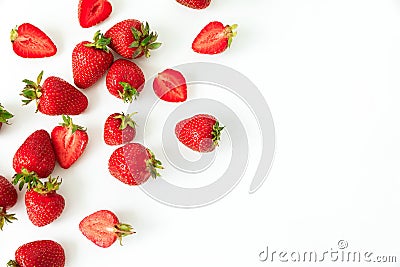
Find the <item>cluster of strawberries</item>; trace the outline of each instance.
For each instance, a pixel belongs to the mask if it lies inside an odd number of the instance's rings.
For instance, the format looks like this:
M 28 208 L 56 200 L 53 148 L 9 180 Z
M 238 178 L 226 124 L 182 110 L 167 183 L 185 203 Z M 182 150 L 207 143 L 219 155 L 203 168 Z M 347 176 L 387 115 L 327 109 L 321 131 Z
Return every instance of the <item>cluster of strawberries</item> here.
M 157 33 L 150 30 L 149 24 L 133 19 L 127 19 L 117 23 L 104 33 L 96 32 L 92 42 L 84 41 L 76 45 L 72 53 L 72 65 L 74 85 L 58 77 L 48 77 L 43 81 L 43 70 L 35 81 L 24 79 L 25 87 L 21 93 L 23 105 L 36 102 L 37 111 L 47 115 L 62 115 L 62 122 L 49 133 L 41 128 L 29 135 L 13 156 L 13 167 L 16 173 L 11 181 L 0 175 L 0 228 L 16 219 L 15 215 L 7 212 L 17 203 L 18 195 L 15 185 L 21 190 L 26 187 L 25 204 L 29 220 L 36 226 L 41 227 L 49 224 L 58 219 L 64 210 L 65 200 L 57 191 L 62 183 L 60 178 L 51 176 L 57 161 L 62 168 L 68 169 L 82 156 L 88 143 L 89 138 L 85 128 L 74 124 L 70 116 L 82 114 L 90 104 L 87 98 L 79 89 L 86 89 L 92 86 L 106 74 L 106 87 L 111 94 L 126 103 L 130 103 L 138 98 L 144 87 L 145 77 L 140 67 L 131 60 L 142 56 L 150 57 L 151 51 L 160 47 L 161 43 L 157 42 Z M 110 155 L 108 167 L 110 174 L 127 185 L 140 185 L 150 178 L 161 175 L 156 171 L 163 168 L 161 163 L 150 150 L 141 144 L 132 142 L 136 134 L 136 124 L 132 117 L 136 114 L 113 113 L 105 120 L 103 136 L 105 144 L 119 147 Z M 202 152 L 211 152 L 218 144 L 222 128 L 216 118 L 207 114 L 199 114 L 177 123 L 175 133 L 180 142 L 195 151 Z M 134 233 L 132 226 L 120 222 L 116 215 L 108 210 L 100 210 L 84 218 L 78 226 L 82 234 L 95 244 L 105 248 L 110 246 L 118 239 Z M 61 245 L 52 240 L 39 240 L 22 245 L 16 250 L 15 259 L 9 262 L 8 266 L 31 267 L 65 266 L 65 253 Z M 54 56 L 57 52 L 57 48 L 51 38 L 40 29 L 29 23 L 24 23 L 11 31 L 11 41 L 14 52 L 19 56 L 26 58 L 40 58 Z M 193 41 L 192 48 L 195 52 L 205 54 L 217 54 L 226 50 L 230 45 L 234 36 L 236 25 L 226 26 L 217 21 L 207 24 Z M 184 102 L 187 98 L 187 85 L 184 75 L 177 70 L 167 69 L 157 75 L 153 82 L 154 93 L 162 100 L 170 102 Z M 79 23 L 84 28 L 89 28 L 107 19 L 112 11 L 112 4 L 106 0 L 80 0 L 78 8 Z M 196 9 L 204 9 L 210 5 L 211 0 L 175 0 L 180 4 Z M 0 105 L 0 127 L 14 116 Z M 121 57 L 115 60 L 111 50 Z

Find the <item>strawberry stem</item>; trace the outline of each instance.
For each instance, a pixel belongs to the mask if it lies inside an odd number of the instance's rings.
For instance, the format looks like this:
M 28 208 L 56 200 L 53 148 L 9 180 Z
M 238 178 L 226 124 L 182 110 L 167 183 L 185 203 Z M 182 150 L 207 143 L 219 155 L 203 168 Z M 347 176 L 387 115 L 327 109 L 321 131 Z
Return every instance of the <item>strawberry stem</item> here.
M 4 123 L 9 124 L 8 122 L 9 118 L 10 120 L 14 115 L 9 112 L 0 104 L 0 123 Z
M 58 190 L 62 182 L 62 180 L 59 181 L 58 178 L 60 177 L 52 178 L 50 175 L 45 183 L 40 182 L 35 188 L 33 188 L 34 191 L 40 194 L 46 194 L 54 192 Z
M 146 165 L 150 173 L 153 178 L 158 178 L 156 177 L 162 176 L 158 173 L 157 169 L 164 169 L 162 165 L 161 161 L 157 160 L 155 157 L 154 153 L 149 149 L 147 149 L 148 153 L 150 157 L 146 162 Z
M 19 94 L 27 99 L 22 100 L 24 106 L 28 104 L 35 99 L 36 103 L 36 113 L 38 110 L 39 100 L 42 95 L 41 90 L 42 89 L 40 85 L 43 75 L 43 71 L 41 71 L 37 78 L 37 79 L 36 83 L 30 80 L 26 79 L 22 81 L 26 84 L 21 94 Z
M 15 28 L 11 30 L 10 37 L 11 42 L 13 42 L 17 39 L 18 35 L 18 26 L 15 27 Z
M 121 247 L 122 245 L 122 239 L 123 237 L 131 235 L 136 233 L 137 232 L 133 231 L 133 227 L 131 225 L 127 224 L 125 224 L 121 223 L 114 226 L 115 230 L 113 231 L 117 234 Z
M 3 226 L 7 223 L 11 223 L 15 220 L 17 220 L 17 217 L 16 219 L 15 214 L 7 214 L 6 210 L 2 207 L 0 207 L 0 228 L 1 232 L 3 230 Z
M 83 127 L 78 125 L 73 124 L 72 118 L 70 116 L 66 115 L 62 115 L 63 123 L 60 123 L 59 125 L 67 128 L 71 131 L 73 135 L 77 130 L 83 131 L 86 131 L 86 128 Z
M 237 33 L 235 30 L 236 30 L 238 26 L 237 24 L 232 24 L 234 25 L 226 25 L 224 31 L 225 36 L 228 38 L 228 47 L 230 48 L 231 45 L 234 37 L 236 37 Z
M 7 267 L 20 267 L 20 266 L 15 260 L 11 260 L 7 263 Z
M 109 45 L 111 41 L 111 38 L 107 38 L 98 30 L 95 34 L 93 40 L 95 41 L 92 43 L 85 44 L 86 47 L 93 47 L 97 49 L 102 50 L 106 52 L 109 52 L 108 44 Z
M 26 184 L 27 184 L 27 188 L 28 190 L 32 188 L 34 188 L 40 184 L 41 182 L 38 176 L 34 171 L 30 172 L 25 168 L 22 168 L 21 173 L 18 173 L 14 175 L 12 180 L 12 184 L 16 185 L 19 184 L 19 190 L 21 191 L 25 185 Z
M 218 146 L 219 144 L 221 132 L 225 127 L 220 127 L 219 123 L 220 122 L 216 121 L 213 127 L 212 135 L 213 137 L 214 146 Z
M 155 32 L 151 32 L 150 29 L 148 22 L 146 22 L 141 24 L 141 29 L 139 30 L 133 27 L 131 29 L 132 34 L 134 38 L 134 40 L 129 47 L 132 48 L 136 48 L 136 49 L 133 55 L 133 58 L 138 58 L 136 57 L 140 56 L 143 52 L 146 58 L 148 58 L 151 56 L 150 50 L 154 50 L 159 48 L 162 44 L 160 42 L 156 42 L 159 35 Z
M 133 115 L 137 114 L 137 112 L 133 112 L 133 113 L 126 115 L 123 113 L 119 114 L 121 115 L 114 116 L 114 119 L 119 119 L 121 120 L 121 124 L 119 128 L 119 130 L 123 130 L 127 128 L 129 125 L 131 128 L 135 128 L 137 124 L 136 123 L 132 118 Z
M 139 93 L 137 89 L 133 87 L 128 83 L 124 82 L 120 82 L 119 84 L 121 85 L 123 89 L 121 93 L 121 91 L 119 91 L 119 95 L 122 100 L 123 98 L 124 103 L 132 103 L 133 99 L 135 99 L 136 100 L 139 95 Z

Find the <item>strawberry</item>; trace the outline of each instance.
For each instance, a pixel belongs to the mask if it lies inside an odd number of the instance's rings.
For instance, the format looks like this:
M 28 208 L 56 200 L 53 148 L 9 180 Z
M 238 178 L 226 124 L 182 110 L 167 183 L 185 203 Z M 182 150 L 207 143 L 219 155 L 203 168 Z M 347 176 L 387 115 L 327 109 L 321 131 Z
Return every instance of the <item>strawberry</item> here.
M 24 173 L 34 172 L 40 177 L 45 177 L 49 176 L 52 172 L 55 166 L 55 154 L 51 143 L 50 136 L 48 132 L 44 130 L 37 130 L 30 135 L 18 149 L 15 154 L 13 158 L 13 169 L 18 173 L 26 172 Z
M 213 21 L 206 25 L 196 37 L 192 44 L 192 49 L 196 52 L 202 54 L 217 54 L 221 53 L 231 46 L 232 41 L 234 36 L 235 37 L 237 33 L 234 31 L 238 26 L 235 24 L 231 26 L 229 25 L 224 26 L 221 22 Z
M 96 83 L 106 72 L 109 68 L 113 62 L 114 58 L 113 54 L 110 52 L 107 46 L 110 42 L 110 38 L 106 38 L 98 30 L 95 34 L 93 43 L 86 41 L 81 42 L 74 47 L 72 54 L 72 65 L 74 82 L 76 86 L 82 89 L 86 89 Z
M 39 240 L 24 244 L 17 249 L 15 253 L 15 260 L 12 260 L 7 263 L 8 267 L 65 267 L 65 253 L 63 247 L 58 243 L 54 241 L 50 240 Z
M 167 69 L 157 75 L 153 82 L 153 89 L 156 95 L 161 99 L 168 102 L 182 102 L 186 101 L 187 97 L 187 86 L 186 81 L 183 75 L 178 71 L 171 69 Z
M 27 183 L 27 190 L 25 194 L 25 204 L 28 216 L 31 222 L 36 226 L 41 227 L 49 224 L 56 220 L 60 216 L 64 209 L 65 205 L 65 201 L 63 197 L 56 192 L 62 183 L 58 181 L 58 177 L 53 179 L 50 175 L 47 181 L 43 183 L 35 173 L 32 172 L 14 176 L 13 184 L 19 184 L 20 191 Z
M 80 114 L 88 107 L 88 100 L 86 96 L 72 85 L 60 78 L 52 76 L 48 77 L 44 82 L 43 85 L 40 85 L 43 75 L 43 70 L 38 77 L 36 83 L 26 79 L 22 81 L 27 84 L 20 95 L 21 95 L 27 99 L 21 100 L 25 106 L 34 100 L 36 101 L 37 111 L 47 115 L 63 115 L 61 114 L 76 115 Z
M 179 3 L 190 8 L 195 9 L 204 9 L 208 7 L 210 5 L 211 1 L 212 0 L 175 0 Z
M 52 40 L 41 30 L 35 26 L 29 23 L 24 23 L 17 27 L 11 30 L 10 38 L 12 43 L 13 51 L 19 56 L 25 58 L 38 58 L 49 57 L 55 55 L 57 51 L 56 47 Z
M 106 76 L 106 86 L 109 92 L 116 97 L 122 99 L 126 103 L 130 103 L 139 96 L 139 94 L 143 89 L 145 81 L 145 78 L 143 73 L 139 66 L 132 62 L 128 60 L 124 59 L 118 59 L 113 63 L 108 72 Z
M 115 150 L 110 157 L 108 167 L 110 174 L 122 182 L 129 185 L 138 185 L 142 184 L 147 181 L 150 176 L 154 178 L 161 175 L 157 172 L 157 168 L 162 169 L 161 162 L 157 160 L 152 152 L 148 149 L 142 145 L 138 143 L 129 143 Z
M 64 122 L 54 128 L 51 133 L 51 138 L 55 153 L 57 161 L 63 169 L 67 169 L 81 156 L 85 149 L 87 145 L 88 141 L 88 135 L 83 127 L 73 124 L 72 118 L 68 116 L 63 115 L 62 118 Z
M 78 7 L 78 17 L 80 25 L 84 28 L 88 28 L 100 23 L 109 17 L 112 11 L 112 6 L 110 2 L 106 0 L 80 0 Z
M 204 114 L 199 114 L 189 118 L 181 121 L 176 125 L 175 129 L 175 133 L 179 141 L 191 149 L 195 151 L 202 152 L 209 152 L 213 151 L 218 144 L 220 137 L 221 131 L 225 128 L 220 126 L 220 125 L 216 118 L 210 115 Z
M 9 118 L 10 120 L 13 116 L 14 115 L 9 112 L 0 104 L 0 129 L 2 128 L 2 124 L 5 123 L 5 124 L 9 124 L 8 122 Z
M 13 207 L 17 202 L 18 197 L 17 192 L 13 185 L 4 177 L 0 175 L 0 230 L 2 230 L 5 223 L 10 223 L 14 220 L 16 220 L 15 215 L 16 214 L 9 214 L 8 215 L 7 210 Z
M 123 57 L 130 59 L 134 58 L 138 58 L 144 55 L 146 58 L 150 57 L 150 50 L 154 50 L 160 47 L 162 43 L 156 42 L 158 36 L 156 32 L 151 32 L 150 28 L 148 23 L 141 23 L 140 21 L 133 19 L 128 19 L 117 23 L 108 30 L 105 34 L 106 37 L 111 39 L 110 47 L 117 53 Z
M 79 225 L 79 228 L 83 235 L 95 244 L 100 247 L 105 248 L 110 247 L 118 238 L 122 246 L 122 238 L 129 235 L 134 234 L 133 228 L 128 224 L 120 223 L 116 215 L 112 212 L 108 210 L 101 210 L 89 215 L 82 220 Z
M 132 113 L 126 116 L 124 113 L 114 113 L 109 115 L 104 125 L 104 135 L 103 135 L 105 143 L 112 146 L 115 145 L 120 145 L 124 143 L 128 143 L 134 139 L 136 135 L 136 130 L 135 128 L 136 124 L 132 117 L 136 113 Z

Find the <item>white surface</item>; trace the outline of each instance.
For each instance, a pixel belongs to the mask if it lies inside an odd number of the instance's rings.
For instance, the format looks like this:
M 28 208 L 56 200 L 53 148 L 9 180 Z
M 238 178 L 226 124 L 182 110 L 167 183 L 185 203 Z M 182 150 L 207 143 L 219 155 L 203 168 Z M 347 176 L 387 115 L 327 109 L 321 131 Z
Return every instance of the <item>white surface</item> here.
M 34 79 L 43 68 L 46 76 L 57 75 L 72 83 L 71 53 L 75 43 L 90 39 L 97 29 L 105 30 L 127 17 L 148 21 L 165 45 L 149 59 L 136 61 L 148 77 L 168 67 L 187 62 L 202 61 L 216 62 L 233 67 L 249 77 L 262 91 L 274 115 L 277 138 L 277 150 L 274 165 L 266 183 L 253 196 L 247 193 L 254 169 L 253 165 L 236 189 L 218 203 L 199 209 L 185 210 L 165 206 L 151 199 L 138 189 L 123 185 L 108 174 L 107 161 L 113 149 L 102 142 L 102 124 L 109 113 L 125 110 L 127 106 L 107 93 L 103 80 L 85 92 L 91 102 L 88 110 L 74 121 L 89 128 L 90 142 L 83 157 L 68 172 L 57 166 L 53 174 L 63 176 L 64 184 L 61 191 L 67 202 L 64 213 L 55 223 L 39 229 L 31 225 L 25 213 L 22 192 L 14 211 L 20 219 L 0 233 L 0 264 L 5 264 L 20 244 L 39 239 L 52 239 L 61 243 L 67 252 L 67 266 L 260 266 L 276 264 L 258 262 L 258 255 L 267 245 L 276 250 L 305 250 L 322 251 L 334 248 L 340 239 L 347 240 L 352 250 L 370 250 L 382 255 L 396 255 L 400 240 L 398 206 L 400 143 L 399 115 L 400 61 L 400 3 L 392 0 L 319 0 L 227 1 L 215 0 L 208 9 L 201 11 L 190 10 L 170 0 L 133 1 L 113 0 L 113 13 L 104 23 L 89 29 L 81 29 L 77 20 L 77 1 L 0 1 L 0 18 L 1 102 L 14 114 L 13 125 L 2 129 L 0 135 L 0 173 L 8 177 L 13 175 L 12 158 L 17 148 L 30 133 L 41 128 L 51 131 L 61 118 L 34 114 L 34 106 L 21 107 L 19 93 L 23 86 L 22 78 Z M 123 248 L 116 244 L 108 249 L 97 248 L 80 234 L 78 224 L 83 217 L 99 209 L 109 209 L 117 213 L 121 221 L 132 223 L 139 234 L 125 239 Z M 59 49 L 56 56 L 45 59 L 21 59 L 13 53 L 8 38 L 11 28 L 24 22 L 33 23 L 50 35 Z M 211 20 L 219 20 L 227 24 L 239 23 L 238 35 L 229 52 L 216 56 L 198 55 L 191 51 L 190 45 L 199 30 Z

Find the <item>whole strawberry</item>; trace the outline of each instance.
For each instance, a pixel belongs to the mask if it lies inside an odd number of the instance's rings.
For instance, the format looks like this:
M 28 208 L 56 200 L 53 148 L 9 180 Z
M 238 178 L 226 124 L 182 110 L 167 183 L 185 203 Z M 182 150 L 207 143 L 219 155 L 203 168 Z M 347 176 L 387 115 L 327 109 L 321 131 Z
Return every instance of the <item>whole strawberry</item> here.
M 10 260 L 7 264 L 8 267 L 65 267 L 65 253 L 63 247 L 58 243 L 54 241 L 50 240 L 39 240 L 24 244 L 17 249 L 15 253 L 15 260 Z
M 5 123 L 5 124 L 9 124 L 8 120 L 12 118 L 13 116 L 14 115 L 9 112 L 0 104 L 0 129 L 2 128 L 2 124 Z
M 118 238 L 122 246 L 122 238 L 129 235 L 135 233 L 130 225 L 126 224 L 120 223 L 116 215 L 112 212 L 108 210 L 100 210 L 84 218 L 79 224 L 79 228 L 83 235 L 95 244 L 100 247 L 105 248 L 110 247 Z
M 107 145 L 120 145 L 124 143 L 128 143 L 134 139 L 136 135 L 136 130 L 135 128 L 136 124 L 132 117 L 135 113 L 133 113 L 126 115 L 123 113 L 114 113 L 109 115 L 104 125 L 104 135 L 103 133 L 104 140 Z
M 52 76 L 48 77 L 43 83 L 43 85 L 40 85 L 43 77 L 43 70 L 38 77 L 36 83 L 26 79 L 22 81 L 27 84 L 21 94 L 21 95 L 27 99 L 21 100 L 25 106 L 34 100 L 36 101 L 37 111 L 47 115 L 63 115 L 61 114 L 76 115 L 80 114 L 88 107 L 88 100 L 86 96 L 76 88 L 64 80 L 60 78 Z
M 202 54 L 218 54 L 223 52 L 230 47 L 233 39 L 237 33 L 234 31 L 238 26 L 235 24 L 231 26 L 229 25 L 224 26 L 221 22 L 213 21 L 206 25 L 197 36 L 194 40 L 192 44 L 192 49 L 196 52 Z
M 78 17 L 80 25 L 84 28 L 88 28 L 100 23 L 109 17 L 112 11 L 112 6 L 110 2 L 106 0 L 80 0 L 78 6 Z
M 57 51 L 56 47 L 52 40 L 41 30 L 37 27 L 29 23 L 24 23 L 19 26 L 11 30 L 10 38 L 12 43 L 13 51 L 19 56 L 25 58 L 38 58 L 49 57 L 55 55 Z
M 56 160 L 54 151 L 51 143 L 50 136 L 48 132 L 44 130 L 37 130 L 27 137 L 23 144 L 19 147 L 15 154 L 13 158 L 13 167 L 16 173 L 26 173 L 35 172 L 38 176 L 42 178 L 46 177 L 50 175 L 54 169 Z
M 148 149 L 142 145 L 138 143 L 129 143 L 115 150 L 110 157 L 108 167 L 110 174 L 122 182 L 129 185 L 138 185 L 142 184 L 147 181 L 150 176 L 154 178 L 160 176 L 156 169 L 162 169 L 161 162 L 157 160 L 152 152 Z
M 89 139 L 85 129 L 78 125 L 73 124 L 72 118 L 68 116 L 63 115 L 62 118 L 64 122 L 54 128 L 51 133 L 51 138 L 55 153 L 57 161 L 63 169 L 67 169 L 74 163 L 77 161 L 84 151 L 87 145 Z
M 110 47 L 117 53 L 123 57 L 129 59 L 141 57 L 145 55 L 146 58 L 150 57 L 150 51 L 157 49 L 162 45 L 157 40 L 158 36 L 156 32 L 151 32 L 150 28 L 148 23 L 141 23 L 140 21 L 133 19 L 128 19 L 117 23 L 108 30 L 105 34 L 106 37 L 111 39 Z
M 208 7 L 210 5 L 211 1 L 212 0 L 175 0 L 179 3 L 190 8 L 197 9 L 204 9 Z
M 213 151 L 218 144 L 220 137 L 221 131 L 225 128 L 220 126 L 220 125 L 216 118 L 210 115 L 204 114 L 199 114 L 189 118 L 181 121 L 176 125 L 175 129 L 175 133 L 179 141 L 186 146 L 191 149 L 195 151 L 202 152 L 209 152 Z
M 86 89 L 96 83 L 106 72 L 109 68 L 113 62 L 114 58 L 113 54 L 110 52 L 107 46 L 110 42 L 110 38 L 106 38 L 98 30 L 95 34 L 93 43 L 87 42 L 89 41 L 84 41 L 76 45 L 72 53 L 72 66 L 74 82 L 76 86 L 82 89 Z
M 106 86 L 109 92 L 116 97 L 122 99 L 126 103 L 131 103 L 139 94 L 143 89 L 145 81 L 145 78 L 143 73 L 139 66 L 132 62 L 128 60 L 124 59 L 118 59 L 113 63 L 108 72 L 106 76 Z
M 13 207 L 17 202 L 18 197 L 17 192 L 13 185 L 5 177 L 1 176 L 0 177 L 0 230 L 3 230 L 3 227 L 5 223 L 12 223 L 13 220 L 16 220 L 15 215 L 16 214 L 9 214 L 8 215 L 7 210 Z

